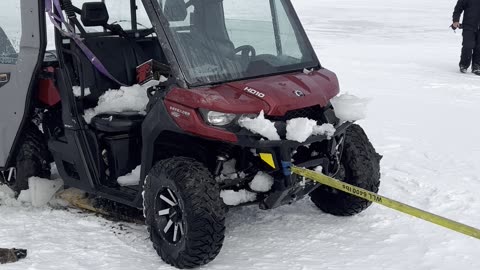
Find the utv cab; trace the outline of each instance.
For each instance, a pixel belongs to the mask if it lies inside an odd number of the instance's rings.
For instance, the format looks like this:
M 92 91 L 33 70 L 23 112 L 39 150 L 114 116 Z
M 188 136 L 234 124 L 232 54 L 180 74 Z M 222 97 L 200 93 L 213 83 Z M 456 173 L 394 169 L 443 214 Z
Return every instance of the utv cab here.
M 341 193 L 291 174 L 288 167 L 292 164 L 317 170 L 346 182 L 377 192 L 379 184 L 379 157 L 363 131 L 358 125 L 338 119 L 329 100 L 340 92 L 336 75 L 322 67 L 289 0 L 108 0 L 92 2 L 77 0 L 37 0 L 12 4 L 22 24 L 0 23 L 0 158 L 1 180 L 18 192 L 27 188 L 30 176 L 50 177 L 50 164 L 54 162 L 66 186 L 81 189 L 89 194 L 143 210 L 153 245 L 164 261 L 179 268 L 190 268 L 206 264 L 214 259 L 220 251 L 224 239 L 226 206 L 253 204 L 269 209 L 292 203 L 308 195 L 321 210 L 336 215 L 354 215 L 369 207 L 368 201 Z M 303 140 L 291 140 L 289 124 L 296 119 L 308 119 L 333 128 L 332 134 L 314 133 Z M 122 177 L 134 177 L 139 171 L 136 181 L 121 182 Z M 266 125 L 275 136 L 265 135 Z

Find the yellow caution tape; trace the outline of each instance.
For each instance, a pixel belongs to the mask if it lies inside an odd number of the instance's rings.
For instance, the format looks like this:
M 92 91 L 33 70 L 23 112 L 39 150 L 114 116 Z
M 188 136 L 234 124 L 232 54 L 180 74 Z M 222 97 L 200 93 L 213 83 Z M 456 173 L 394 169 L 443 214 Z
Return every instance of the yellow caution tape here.
M 419 209 L 397 201 L 385 197 L 361 188 L 340 181 L 320 173 L 293 166 L 291 168 L 292 173 L 305 177 L 319 183 L 356 196 L 372 202 L 380 204 L 390 208 L 407 214 L 458 232 L 475 238 L 480 239 L 480 230 L 470 226 L 445 218 Z

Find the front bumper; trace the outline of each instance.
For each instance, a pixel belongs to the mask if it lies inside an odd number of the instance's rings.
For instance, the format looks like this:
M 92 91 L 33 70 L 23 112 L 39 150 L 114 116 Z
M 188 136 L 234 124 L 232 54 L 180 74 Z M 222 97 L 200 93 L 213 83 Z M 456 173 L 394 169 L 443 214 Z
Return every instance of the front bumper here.
M 246 134 L 236 133 L 239 139 L 238 144 L 243 147 L 256 149 L 256 151 L 270 168 L 272 173 L 276 175 L 273 192 L 263 199 L 260 204 L 260 208 L 265 209 L 271 209 L 282 205 L 291 203 L 302 198 L 307 195 L 320 185 L 310 181 L 306 182 L 300 177 L 290 173 L 290 166 L 293 164 L 299 167 L 310 168 L 314 168 L 321 165 L 324 169 L 324 173 L 329 174 L 329 166 L 332 160 L 326 156 L 332 157 L 337 155 L 339 150 L 339 145 L 342 143 L 345 132 L 352 123 L 346 122 L 335 127 L 336 131 L 332 138 L 322 135 L 312 136 L 303 143 L 288 140 L 276 141 L 270 141 L 262 140 L 257 136 L 252 136 L 252 133 L 243 131 Z M 300 147 L 308 145 L 328 141 L 328 152 L 323 156 L 298 163 L 292 160 L 293 153 Z M 266 160 L 262 155 L 269 157 Z

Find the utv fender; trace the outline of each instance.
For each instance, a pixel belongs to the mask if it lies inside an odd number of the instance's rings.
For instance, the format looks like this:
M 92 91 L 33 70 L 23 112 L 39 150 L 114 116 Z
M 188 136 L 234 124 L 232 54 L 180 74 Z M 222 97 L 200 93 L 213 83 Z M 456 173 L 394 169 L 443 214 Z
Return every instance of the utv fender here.
M 157 99 L 154 104 L 149 111 L 145 119 L 142 124 L 142 161 L 141 178 L 140 185 L 143 185 L 144 180 L 149 171 L 153 167 L 155 151 L 154 145 L 155 145 L 157 139 L 163 132 L 184 133 L 171 118 L 162 99 Z

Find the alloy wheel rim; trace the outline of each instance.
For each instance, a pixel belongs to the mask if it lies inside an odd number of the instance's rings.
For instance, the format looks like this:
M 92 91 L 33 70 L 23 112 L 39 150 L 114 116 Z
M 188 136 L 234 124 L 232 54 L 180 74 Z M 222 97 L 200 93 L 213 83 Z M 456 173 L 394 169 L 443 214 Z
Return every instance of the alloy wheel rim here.
M 170 188 L 166 188 L 158 193 L 156 200 L 155 217 L 156 222 L 158 231 L 162 234 L 164 239 L 170 243 L 173 244 L 179 243 L 185 234 L 183 218 L 184 217 L 182 209 L 177 196 Z

